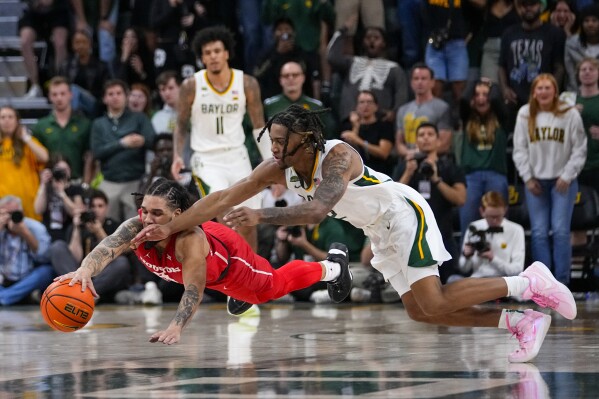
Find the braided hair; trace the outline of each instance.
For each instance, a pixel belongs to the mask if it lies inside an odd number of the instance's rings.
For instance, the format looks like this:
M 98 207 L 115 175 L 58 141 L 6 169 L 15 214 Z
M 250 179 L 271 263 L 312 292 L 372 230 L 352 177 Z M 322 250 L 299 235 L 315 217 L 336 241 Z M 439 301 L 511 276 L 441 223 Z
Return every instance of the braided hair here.
M 184 187 L 175 181 L 160 177 L 153 182 L 148 188 L 144 194 L 138 193 L 132 193 L 136 198 L 136 202 L 139 208 L 145 195 L 152 196 L 156 196 L 165 199 L 168 207 L 173 211 L 180 208 L 182 212 L 191 207 L 194 201 Z
M 323 134 L 324 126 L 318 115 L 330 111 L 330 108 L 318 110 L 306 110 L 302 105 L 292 104 L 284 111 L 279 112 L 270 118 L 258 136 L 258 142 L 266 130 L 270 130 L 273 123 L 287 127 L 287 137 L 286 135 L 283 151 L 283 160 L 287 155 L 292 156 L 307 142 L 310 142 L 312 148 L 319 150 L 324 153 L 326 140 Z M 300 134 L 303 138 L 299 145 L 288 153 L 288 148 L 289 138 L 291 133 Z

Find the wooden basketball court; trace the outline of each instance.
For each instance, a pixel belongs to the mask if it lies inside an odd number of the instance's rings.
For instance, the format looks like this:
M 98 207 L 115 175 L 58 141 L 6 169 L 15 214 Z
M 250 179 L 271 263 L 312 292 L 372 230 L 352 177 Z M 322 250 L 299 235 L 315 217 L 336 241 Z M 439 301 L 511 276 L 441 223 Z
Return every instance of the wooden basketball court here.
M 236 318 L 228 315 L 223 303 L 202 305 L 183 335 L 181 343 L 171 346 L 147 342 L 151 333 L 168 325 L 176 310 L 175 304 L 155 307 L 99 305 L 89 325 L 76 333 L 60 333 L 45 326 L 37 306 L 23 306 L 0 309 L 0 398 L 337 398 L 341 397 L 384 398 L 599 398 L 599 302 L 578 302 L 578 319 L 569 321 L 552 312 L 553 322 L 540 353 L 533 363 L 509 364 L 506 355 L 517 347 L 517 342 L 506 330 L 438 327 L 410 321 L 401 304 L 352 305 L 264 304 L 259 317 Z M 522 305 L 486 304 L 516 308 Z

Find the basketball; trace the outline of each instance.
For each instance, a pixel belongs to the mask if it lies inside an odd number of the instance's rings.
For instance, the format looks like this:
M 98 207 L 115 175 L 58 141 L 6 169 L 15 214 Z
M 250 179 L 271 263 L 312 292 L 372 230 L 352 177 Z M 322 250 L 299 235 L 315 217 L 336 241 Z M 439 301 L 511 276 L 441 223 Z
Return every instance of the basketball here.
M 69 286 L 70 279 L 60 282 L 56 281 L 47 287 L 42 296 L 40 304 L 41 313 L 46 323 L 53 329 L 64 332 L 72 332 L 78 330 L 86 325 L 91 318 L 93 313 L 95 304 L 93 296 L 88 288 L 85 292 L 81 292 L 81 285 L 79 282 L 72 286 Z

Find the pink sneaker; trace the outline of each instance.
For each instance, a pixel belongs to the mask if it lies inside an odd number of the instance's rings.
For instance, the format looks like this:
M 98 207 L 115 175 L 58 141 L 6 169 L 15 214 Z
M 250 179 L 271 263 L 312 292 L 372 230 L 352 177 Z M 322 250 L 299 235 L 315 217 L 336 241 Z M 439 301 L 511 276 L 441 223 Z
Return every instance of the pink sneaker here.
M 509 318 L 506 317 L 506 322 L 508 329 L 519 341 L 520 348 L 513 352 L 508 356 L 508 360 L 513 363 L 518 363 L 527 362 L 535 358 L 539 351 L 551 323 L 551 316 L 542 313 L 528 309 L 524 311 L 524 316 L 515 326 L 511 326 L 509 322 Z
M 563 284 L 556 280 L 548 268 L 541 262 L 536 261 L 519 275 L 529 279 L 529 286 L 522 295 L 522 299 L 531 299 L 541 307 L 548 307 L 555 310 L 564 317 L 571 320 L 575 318 L 577 314 L 576 304 L 573 296 L 570 290 Z
M 550 391 L 547 385 L 536 366 L 531 363 L 512 363 L 508 365 L 508 372 L 517 373 L 518 377 L 518 382 L 515 387 L 515 397 L 520 398 L 543 399 L 550 398 Z

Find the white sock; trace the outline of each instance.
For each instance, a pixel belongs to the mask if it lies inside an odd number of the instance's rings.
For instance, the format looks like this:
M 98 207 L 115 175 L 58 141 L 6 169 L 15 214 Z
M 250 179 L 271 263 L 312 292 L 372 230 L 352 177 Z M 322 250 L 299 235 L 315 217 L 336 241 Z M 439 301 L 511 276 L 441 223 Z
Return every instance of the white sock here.
M 524 292 L 529 286 L 529 282 L 528 278 L 520 276 L 512 276 L 508 277 L 502 277 L 506 282 L 508 288 L 508 292 L 507 296 L 510 297 L 517 296 L 521 296 Z
M 503 309 L 499 321 L 498 328 L 503 329 L 507 329 L 507 323 L 506 319 L 509 318 L 510 326 L 514 326 L 524 317 L 524 313 L 522 311 L 514 310 Z
M 340 264 L 326 260 L 319 262 L 324 266 L 325 270 L 325 275 L 323 279 L 320 281 L 333 281 L 338 278 L 341 272 Z

